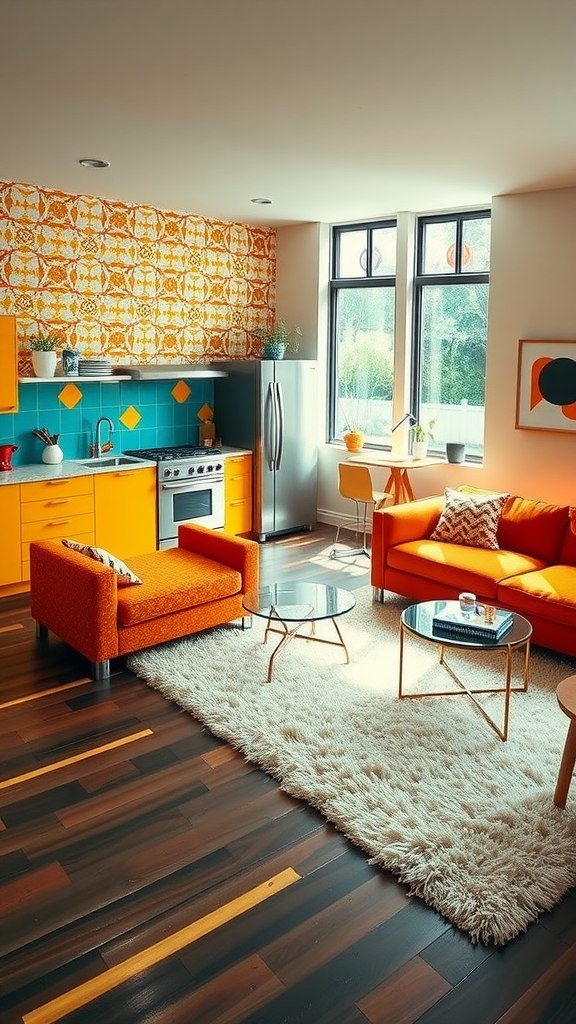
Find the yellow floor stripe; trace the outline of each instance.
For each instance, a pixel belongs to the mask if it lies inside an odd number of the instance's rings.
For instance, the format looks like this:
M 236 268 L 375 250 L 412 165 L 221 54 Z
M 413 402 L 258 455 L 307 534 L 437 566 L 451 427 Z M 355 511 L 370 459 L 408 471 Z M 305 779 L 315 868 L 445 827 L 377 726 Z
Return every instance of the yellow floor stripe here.
M 301 879 L 300 875 L 290 867 L 270 879 L 189 925 L 90 980 L 23 1016 L 23 1024 L 52 1024 L 147 969 L 177 952 Z
M 26 695 L 0 704 L 0 710 L 8 708 L 53 694 L 60 692 L 92 682 L 91 678 L 87 676 L 73 682 L 56 687 Z
M 8 788 L 21 782 L 29 780 L 98 755 L 102 753 L 122 746 L 153 734 L 152 729 L 146 729 L 137 733 L 126 736 L 116 740 L 62 760 L 50 764 L 13 778 L 0 781 L 0 790 Z
M 24 626 L 22 623 L 15 624 L 0 627 L 0 632 L 2 634 L 19 630 L 23 630 Z

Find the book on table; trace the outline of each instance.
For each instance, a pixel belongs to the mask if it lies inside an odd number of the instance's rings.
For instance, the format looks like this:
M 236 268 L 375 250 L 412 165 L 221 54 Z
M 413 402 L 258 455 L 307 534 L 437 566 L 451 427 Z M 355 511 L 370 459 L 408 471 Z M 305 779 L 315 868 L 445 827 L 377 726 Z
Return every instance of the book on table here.
M 487 623 L 483 613 L 474 613 L 469 618 L 465 618 L 460 611 L 458 605 L 452 605 L 437 612 L 433 617 L 433 633 L 449 638 L 476 639 L 497 641 L 510 629 L 513 623 L 513 613 L 504 609 L 496 608 L 494 623 Z

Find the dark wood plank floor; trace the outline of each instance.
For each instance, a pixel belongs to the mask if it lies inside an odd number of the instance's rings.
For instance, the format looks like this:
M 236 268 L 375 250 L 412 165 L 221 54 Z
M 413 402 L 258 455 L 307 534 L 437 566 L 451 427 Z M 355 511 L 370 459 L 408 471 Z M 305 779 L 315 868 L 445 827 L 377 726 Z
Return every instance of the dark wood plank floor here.
M 576 1024 L 576 892 L 502 950 L 476 946 L 381 870 L 309 807 L 283 794 L 272 780 L 117 663 L 109 689 L 91 683 L 84 660 L 53 636 L 45 649 L 36 645 L 26 596 L 0 601 L 0 957 L 0 1023 L 45 1024 L 50 1021 L 182 1024 L 494 1024 Z M 369 585 L 368 560 L 361 557 L 350 565 L 325 559 L 334 531 L 325 528 L 261 545 L 262 582 L 289 577 L 322 580 L 351 588 Z

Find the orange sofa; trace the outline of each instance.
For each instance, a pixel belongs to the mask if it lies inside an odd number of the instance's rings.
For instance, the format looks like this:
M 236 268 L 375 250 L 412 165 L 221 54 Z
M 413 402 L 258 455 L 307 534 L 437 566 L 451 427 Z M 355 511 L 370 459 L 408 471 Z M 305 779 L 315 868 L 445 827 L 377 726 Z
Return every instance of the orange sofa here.
M 37 624 L 37 633 L 41 638 L 50 630 L 89 660 L 94 680 L 109 679 L 110 659 L 246 616 L 242 603 L 242 596 L 259 585 L 259 546 L 255 541 L 223 534 L 200 526 L 182 525 L 179 529 L 179 547 L 138 555 L 126 560 L 126 565 L 141 579 L 141 585 L 121 586 L 113 569 L 63 545 L 61 541 L 37 541 L 30 544 L 30 591 L 31 613 Z
M 461 591 L 473 591 L 481 602 L 492 603 L 524 615 L 533 626 L 533 642 L 568 655 L 576 656 L 576 509 L 515 496 L 509 497 L 499 518 L 497 530 L 498 550 L 492 550 L 430 539 L 444 507 L 444 496 L 439 495 L 375 511 L 373 517 L 371 576 L 375 600 L 382 600 L 384 589 L 418 601 L 455 599 Z

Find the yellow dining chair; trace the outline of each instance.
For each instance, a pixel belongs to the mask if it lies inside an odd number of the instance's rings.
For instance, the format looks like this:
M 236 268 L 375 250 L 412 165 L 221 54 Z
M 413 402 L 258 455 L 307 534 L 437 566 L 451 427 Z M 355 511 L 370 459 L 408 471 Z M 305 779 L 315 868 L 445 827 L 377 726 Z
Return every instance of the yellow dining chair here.
M 338 463 L 339 493 L 344 497 L 353 500 L 356 506 L 356 533 L 360 532 L 362 522 L 362 529 L 363 541 L 362 548 L 354 549 L 344 548 L 338 556 L 337 547 L 341 529 L 343 524 L 338 526 L 334 544 L 330 552 L 330 558 L 355 556 L 363 554 L 369 557 L 370 553 L 367 547 L 367 536 L 368 506 L 372 505 L 375 509 L 383 506 L 388 498 L 393 496 L 389 493 L 375 490 L 369 468 L 360 464 L 349 462 Z M 361 515 L 360 506 L 363 506 L 363 514 Z

